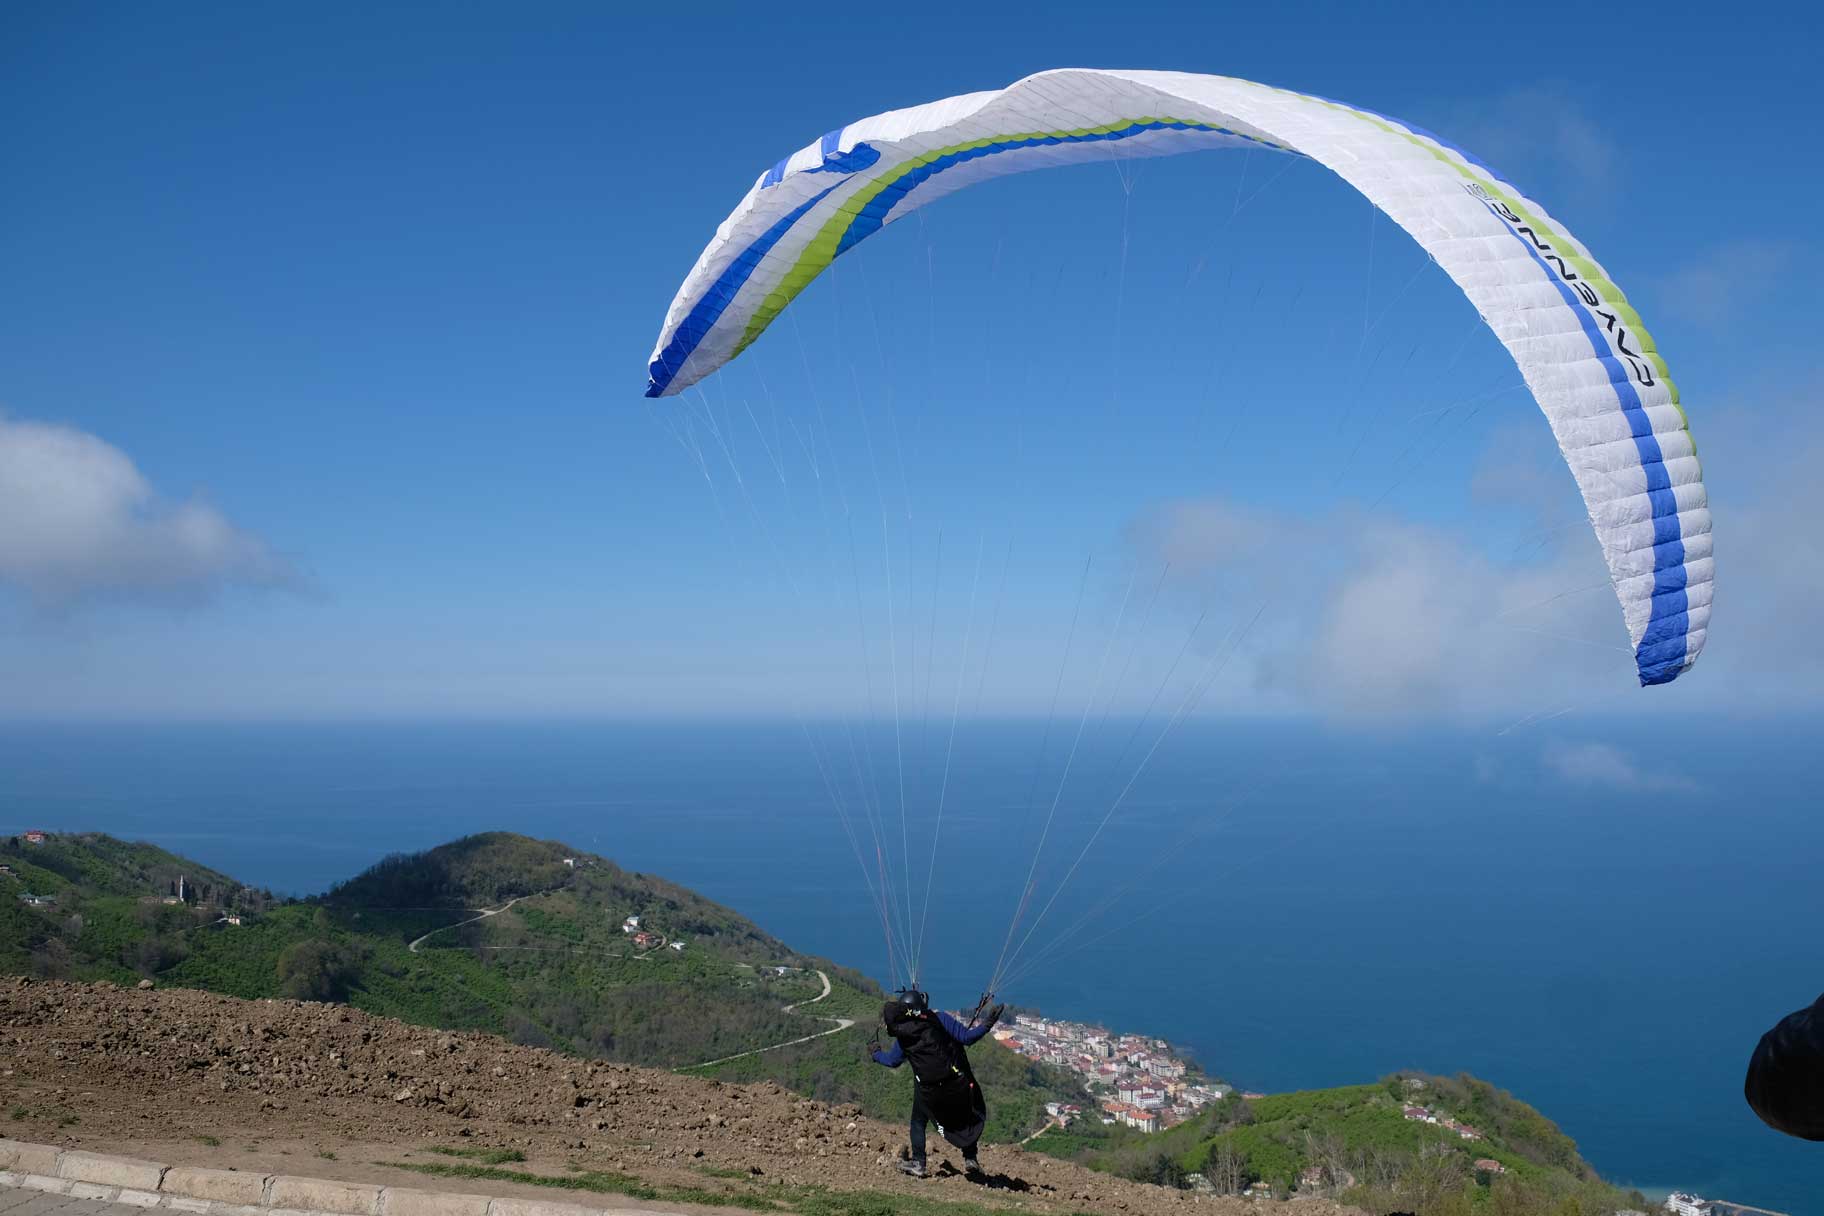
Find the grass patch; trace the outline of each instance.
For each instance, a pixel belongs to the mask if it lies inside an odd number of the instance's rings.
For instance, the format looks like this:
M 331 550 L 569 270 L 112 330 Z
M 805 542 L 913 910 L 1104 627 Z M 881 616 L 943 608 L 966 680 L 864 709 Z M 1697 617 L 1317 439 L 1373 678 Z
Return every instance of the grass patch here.
M 20 1105 L 12 1108 L 10 1112 L 10 1118 L 14 1121 L 21 1121 L 25 1120 L 29 1117 L 30 1113 L 27 1107 Z
M 523 1162 L 527 1159 L 522 1151 L 514 1149 L 501 1149 L 478 1146 L 452 1147 L 442 1146 L 430 1146 L 428 1151 L 445 1156 L 475 1160 L 485 1165 L 495 1165 L 514 1162 Z
M 322 1150 L 317 1153 L 318 1158 L 332 1161 L 337 1160 L 337 1155 L 332 1151 L 326 1150 Z
M 390 1162 L 381 1164 L 435 1176 L 513 1182 L 560 1189 L 624 1195 L 636 1199 L 745 1209 L 760 1212 L 794 1212 L 802 1216 L 1002 1216 L 1010 1209 L 967 1202 L 926 1198 L 874 1191 L 833 1191 L 821 1187 L 762 1184 L 752 1193 L 727 1193 L 688 1187 L 650 1185 L 631 1176 L 609 1171 L 591 1171 L 565 1179 L 471 1164 Z M 716 1178 L 751 1180 L 746 1171 L 704 1166 L 698 1170 Z
M 80 1120 L 79 1116 L 72 1114 L 68 1114 L 59 1119 L 58 1126 L 60 1128 L 72 1126 L 78 1124 Z
M 792 1208 L 802 1216 L 1003 1216 L 1010 1209 L 989 1207 L 972 1202 L 935 1199 L 873 1191 L 840 1192 L 814 1187 L 796 1189 Z
M 212 1135 L 196 1135 L 190 1138 L 208 1147 L 219 1147 L 221 1143 L 220 1139 Z
M 569 1190 L 578 1190 L 621 1195 L 644 1200 L 701 1204 L 705 1206 L 734 1207 L 767 1212 L 780 1210 L 778 1204 L 756 1195 L 733 1195 L 691 1187 L 652 1186 L 628 1175 L 607 1171 L 590 1171 L 570 1177 L 556 1178 L 479 1165 L 432 1163 L 427 1164 L 387 1163 L 396 1167 L 436 1176 L 513 1182 Z
M 749 1170 L 733 1168 L 703 1165 L 695 1167 L 697 1171 L 711 1178 L 739 1180 L 750 1180 L 753 1176 Z

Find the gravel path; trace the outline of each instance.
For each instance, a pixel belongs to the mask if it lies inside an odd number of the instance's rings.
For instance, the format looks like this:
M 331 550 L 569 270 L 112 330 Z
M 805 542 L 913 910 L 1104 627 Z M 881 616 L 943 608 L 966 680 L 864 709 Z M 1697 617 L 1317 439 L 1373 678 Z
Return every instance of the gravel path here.
M 480 910 L 478 915 L 430 931 L 409 943 L 408 952 L 417 953 L 421 944 L 431 937 L 443 932 L 470 924 L 498 915 L 529 896 L 520 896 L 508 901 L 499 908 Z
M 829 1029 L 778 1043 L 706 1061 L 673 1071 L 684 1072 L 730 1062 L 804 1043 L 841 1032 L 855 1025 L 854 1019 L 837 1017 L 827 1019 L 835 1024 Z M 814 1004 L 825 999 L 831 994 L 832 986 L 826 973 L 819 968 L 816 972 L 822 982 L 822 991 L 816 997 L 784 1006 L 782 1011 L 790 1013 L 798 1011 L 802 1006 Z

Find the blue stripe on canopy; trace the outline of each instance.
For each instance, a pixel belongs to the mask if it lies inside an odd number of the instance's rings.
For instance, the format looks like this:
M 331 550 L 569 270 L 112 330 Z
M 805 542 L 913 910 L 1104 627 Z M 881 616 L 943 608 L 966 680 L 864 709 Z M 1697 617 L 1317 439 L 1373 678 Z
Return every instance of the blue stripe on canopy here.
M 730 264 L 696 303 L 678 327 L 672 339 L 649 366 L 649 383 L 645 393 L 648 398 L 661 396 L 694 351 L 741 289 L 765 255 L 801 217 L 843 182 L 839 181 L 812 197 L 771 226 Z
M 1650 421 L 1624 365 L 1612 353 L 1602 331 L 1576 295 L 1524 236 L 1503 224 L 1538 265 L 1575 314 L 1596 358 L 1603 364 L 1629 424 L 1645 477 L 1654 520 L 1654 587 L 1648 624 L 1634 652 L 1641 685 L 1667 684 L 1684 669 L 1687 650 L 1688 614 L 1685 557 L 1676 501 Z
M 1199 131 L 1261 143 L 1266 142 L 1227 129 L 1176 121 L 1135 122 L 1115 131 L 1087 132 L 1081 135 L 1053 134 L 998 141 L 947 154 L 910 170 L 865 205 L 844 232 L 837 249 L 838 256 L 883 227 L 889 212 L 911 191 L 934 176 L 957 165 L 999 153 L 1039 146 L 1117 141 L 1159 130 Z

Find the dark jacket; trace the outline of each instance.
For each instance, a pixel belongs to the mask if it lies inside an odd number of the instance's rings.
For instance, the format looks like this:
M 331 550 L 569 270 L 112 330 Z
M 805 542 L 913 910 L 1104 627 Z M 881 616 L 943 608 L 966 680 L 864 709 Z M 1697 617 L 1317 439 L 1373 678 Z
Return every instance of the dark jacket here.
M 1763 1035 L 1752 1056 L 1744 1083 L 1744 1096 L 1759 1117 L 1771 1127 L 1792 1136 L 1813 1141 L 1824 1141 L 1824 995 L 1813 1006 L 1790 1014 Z
M 917 1083 L 927 1087 L 939 1085 L 958 1075 L 973 1080 L 964 1048 L 986 1036 L 993 1024 L 991 1020 L 972 1027 L 945 1011 L 917 1010 L 891 1005 L 892 1015 L 885 1019 L 887 1029 L 894 1039 L 892 1047 L 871 1053 L 875 1062 L 894 1069 L 909 1060 Z
M 922 1157 L 922 1131 L 927 1118 L 935 1121 L 946 1141 L 972 1156 L 985 1129 L 987 1113 L 984 1097 L 970 1067 L 965 1048 L 985 1036 L 999 1017 L 999 1007 L 977 1025 L 966 1024 L 946 1012 L 928 1010 L 920 1003 L 890 1002 L 883 1008 L 883 1020 L 895 1042 L 890 1049 L 870 1053 L 875 1062 L 894 1068 L 909 1062 L 916 1082 L 912 1114 L 914 1151 Z

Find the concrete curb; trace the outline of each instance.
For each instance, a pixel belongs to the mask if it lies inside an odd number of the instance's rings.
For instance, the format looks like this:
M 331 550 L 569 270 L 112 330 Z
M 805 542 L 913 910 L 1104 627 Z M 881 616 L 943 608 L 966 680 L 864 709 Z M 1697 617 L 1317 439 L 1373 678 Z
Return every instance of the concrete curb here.
M 632 1208 L 598 1209 L 563 1203 L 433 1191 L 282 1175 L 266 1175 L 183 1166 L 174 1167 L 151 1161 L 0 1139 L 0 1187 L 29 1189 L 87 1199 L 212 1216 L 663 1216 L 667 1214 Z

